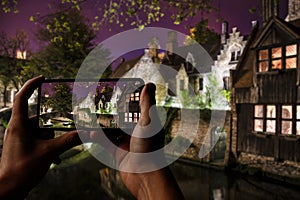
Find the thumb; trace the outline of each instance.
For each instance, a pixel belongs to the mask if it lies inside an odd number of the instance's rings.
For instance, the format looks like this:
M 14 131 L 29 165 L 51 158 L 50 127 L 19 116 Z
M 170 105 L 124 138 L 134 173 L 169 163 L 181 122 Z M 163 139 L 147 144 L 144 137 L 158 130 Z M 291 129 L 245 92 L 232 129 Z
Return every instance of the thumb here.
M 150 115 L 150 109 L 155 107 L 156 102 L 155 99 L 155 93 L 156 87 L 153 83 L 150 83 L 146 84 L 141 93 L 140 105 L 141 109 L 141 116 L 139 120 L 138 125 L 143 126 L 145 126 L 149 124 L 151 120 Z

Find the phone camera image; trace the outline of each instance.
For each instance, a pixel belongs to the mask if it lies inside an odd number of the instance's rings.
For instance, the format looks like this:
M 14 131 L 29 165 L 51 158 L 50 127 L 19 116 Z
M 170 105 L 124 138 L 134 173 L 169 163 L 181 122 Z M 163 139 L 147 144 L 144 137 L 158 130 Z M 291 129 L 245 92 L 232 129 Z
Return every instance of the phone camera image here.
M 90 129 L 103 128 L 107 129 L 111 128 L 126 129 L 132 129 L 137 123 L 140 117 L 140 108 L 139 104 L 141 91 L 144 84 L 141 79 L 100 79 L 99 81 L 83 80 L 46 80 L 39 89 L 38 109 L 39 123 L 39 128 L 58 129 L 65 129 L 86 128 Z

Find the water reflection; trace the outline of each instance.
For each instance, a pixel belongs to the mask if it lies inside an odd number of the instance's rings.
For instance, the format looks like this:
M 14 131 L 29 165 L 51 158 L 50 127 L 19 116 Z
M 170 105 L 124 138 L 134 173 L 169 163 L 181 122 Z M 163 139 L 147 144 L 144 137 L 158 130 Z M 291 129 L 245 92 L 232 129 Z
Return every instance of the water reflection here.
M 226 173 L 226 172 L 188 164 L 181 162 L 176 162 L 171 165 L 171 168 L 175 175 L 181 188 L 182 188 L 185 198 L 191 200 L 200 198 L 206 200 L 215 199 L 213 200 L 218 200 L 229 199 L 227 200 L 244 199 L 248 200 L 257 199 L 300 199 L 300 190 L 294 186 L 262 180 L 256 177 L 242 176 L 237 173 Z
M 199 199 L 208 200 L 231 200 L 274 199 L 278 200 L 283 199 L 289 200 L 300 199 L 300 189 L 286 184 L 270 182 L 262 180 L 256 177 L 248 177 L 242 176 L 237 173 L 227 173 L 221 170 L 210 169 L 202 166 L 188 164 L 185 162 L 177 161 L 170 166 L 187 200 Z M 28 200 L 46 199 L 70 199 L 74 200 L 85 199 L 101 199 L 105 200 L 116 199 L 132 199 L 131 195 L 122 183 L 121 179 L 118 172 L 108 168 L 91 156 L 87 156 L 71 166 L 65 167 L 60 167 L 49 171 L 47 175 L 39 185 L 27 197 Z

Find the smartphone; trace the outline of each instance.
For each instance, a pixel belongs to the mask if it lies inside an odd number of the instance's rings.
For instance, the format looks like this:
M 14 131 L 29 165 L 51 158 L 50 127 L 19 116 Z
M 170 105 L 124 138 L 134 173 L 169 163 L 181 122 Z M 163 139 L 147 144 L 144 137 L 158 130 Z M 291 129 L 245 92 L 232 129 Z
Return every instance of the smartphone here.
M 38 101 L 37 112 L 39 127 L 45 129 L 67 130 L 76 129 L 95 129 L 99 128 L 106 129 L 132 129 L 137 123 L 140 117 L 140 108 L 139 104 L 141 91 L 144 85 L 143 79 L 133 78 L 121 78 L 119 79 L 82 80 L 58 79 L 46 79 L 41 85 L 38 90 Z

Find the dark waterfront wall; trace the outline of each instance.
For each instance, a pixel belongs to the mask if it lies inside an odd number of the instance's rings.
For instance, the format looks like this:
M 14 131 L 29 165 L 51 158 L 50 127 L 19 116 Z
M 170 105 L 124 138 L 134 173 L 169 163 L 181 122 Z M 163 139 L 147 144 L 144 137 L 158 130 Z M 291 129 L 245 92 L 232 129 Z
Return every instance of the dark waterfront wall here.
M 237 111 L 233 115 L 233 120 L 232 122 L 233 126 L 230 140 L 233 145 L 231 145 L 231 152 L 235 152 L 231 155 L 237 164 L 245 165 L 257 168 L 267 173 L 273 174 L 277 178 L 281 180 L 291 182 L 296 184 L 300 184 L 300 141 L 298 137 L 292 137 L 281 135 L 274 135 L 257 133 L 253 131 L 253 104 L 237 104 L 236 107 Z

